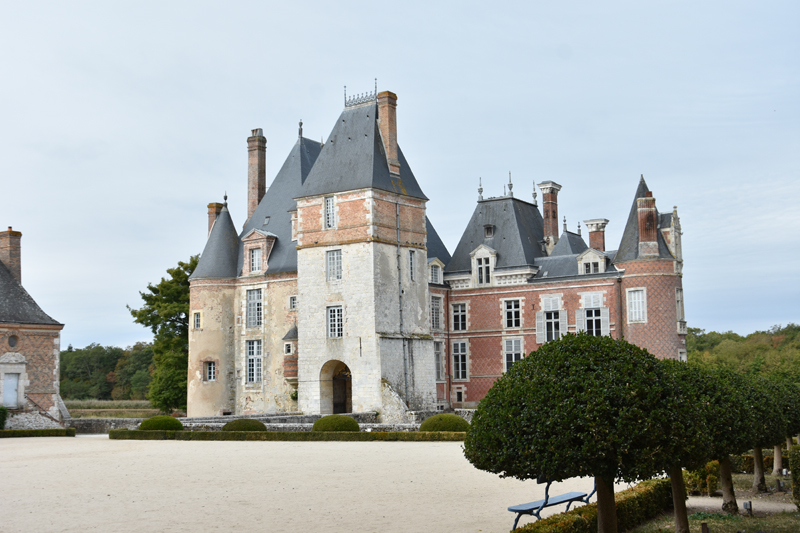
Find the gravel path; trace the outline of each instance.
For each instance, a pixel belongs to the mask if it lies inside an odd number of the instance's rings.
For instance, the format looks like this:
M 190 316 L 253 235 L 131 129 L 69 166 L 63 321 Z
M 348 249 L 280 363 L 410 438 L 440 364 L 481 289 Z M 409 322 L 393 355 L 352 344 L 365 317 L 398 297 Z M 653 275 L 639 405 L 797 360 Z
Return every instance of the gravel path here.
M 113 441 L 103 435 L 71 438 L 36 438 L 0 439 L 0 531 L 81 531 L 190 531 L 293 532 L 309 530 L 331 532 L 500 532 L 510 530 L 514 517 L 505 508 L 544 497 L 544 485 L 503 478 L 473 468 L 463 456 L 460 443 L 382 442 L 243 442 Z M 553 495 L 573 490 L 590 491 L 592 480 L 575 478 L 551 487 Z M 563 512 L 561 505 L 542 514 Z M 532 521 L 525 516 L 519 523 Z

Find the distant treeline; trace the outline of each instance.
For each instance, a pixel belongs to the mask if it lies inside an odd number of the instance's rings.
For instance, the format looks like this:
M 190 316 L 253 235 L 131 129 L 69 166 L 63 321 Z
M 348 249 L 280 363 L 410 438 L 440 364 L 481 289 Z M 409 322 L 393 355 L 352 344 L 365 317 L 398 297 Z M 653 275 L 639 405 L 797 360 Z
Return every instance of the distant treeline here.
M 92 344 L 82 349 L 75 349 L 70 345 L 66 351 L 61 351 L 60 368 L 60 387 L 62 399 L 141 400 L 146 399 L 153 370 L 153 354 L 152 343 L 141 342 L 125 349 L 109 346 L 105 347 L 97 344 Z
M 786 326 L 773 326 L 769 331 L 758 331 L 743 337 L 730 331 L 724 333 L 710 332 L 697 328 L 689 328 L 686 340 L 689 361 L 708 367 L 724 368 L 746 375 L 758 375 L 776 381 L 789 381 L 800 385 L 800 325 L 790 323 Z

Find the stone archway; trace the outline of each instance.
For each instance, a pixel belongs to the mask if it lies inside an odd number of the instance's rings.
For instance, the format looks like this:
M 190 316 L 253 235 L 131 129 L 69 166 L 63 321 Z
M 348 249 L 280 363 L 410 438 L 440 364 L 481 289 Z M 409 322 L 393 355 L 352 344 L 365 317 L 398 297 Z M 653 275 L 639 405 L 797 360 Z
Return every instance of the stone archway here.
M 351 372 L 348 366 L 343 362 L 336 360 L 331 360 L 324 364 L 320 372 L 320 414 L 329 414 L 348 413 L 352 412 L 352 385 Z

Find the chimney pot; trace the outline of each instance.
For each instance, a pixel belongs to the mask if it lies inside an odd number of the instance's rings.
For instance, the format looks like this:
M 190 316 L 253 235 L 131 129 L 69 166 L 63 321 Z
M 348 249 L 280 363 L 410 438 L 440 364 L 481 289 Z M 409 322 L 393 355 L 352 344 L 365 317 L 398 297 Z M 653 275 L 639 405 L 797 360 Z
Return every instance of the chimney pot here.
M 538 185 L 542 192 L 542 211 L 544 226 L 544 238 L 549 238 L 548 243 L 548 255 L 557 242 L 559 234 L 558 221 L 558 213 L 557 196 L 562 186 L 552 181 L 546 181 L 539 184 Z
M 261 128 L 252 129 L 252 136 L 248 138 L 248 211 L 247 218 L 250 218 L 264 196 L 266 188 L 266 139 Z
M 399 174 L 400 170 L 400 165 L 398 155 L 397 130 L 396 117 L 397 95 L 389 91 L 385 91 L 378 94 L 378 109 L 379 127 L 385 150 L 389 167 L 391 173 Z
M 595 250 L 601 251 L 605 251 L 605 229 L 610 220 L 606 219 L 592 219 L 590 220 L 585 220 L 584 222 L 589 232 L 589 247 Z

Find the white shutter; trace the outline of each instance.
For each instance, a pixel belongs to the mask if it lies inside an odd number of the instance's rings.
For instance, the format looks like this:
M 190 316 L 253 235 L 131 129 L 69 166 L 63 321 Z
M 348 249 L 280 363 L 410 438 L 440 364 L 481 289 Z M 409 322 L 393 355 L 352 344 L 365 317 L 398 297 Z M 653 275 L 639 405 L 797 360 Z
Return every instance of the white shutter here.
M 513 351 L 513 340 L 507 339 L 505 342 L 505 352 L 508 353 Z
M 576 312 L 576 331 L 581 332 L 586 330 L 585 323 L 585 309 L 578 309 Z
M 545 343 L 546 337 L 545 333 L 544 312 L 541 311 L 536 313 L 536 340 L 537 344 L 542 345 Z
M 568 314 L 566 310 L 559 310 L 559 320 L 560 336 L 565 335 L 568 331 Z
M 601 323 L 601 335 L 606 336 L 610 335 L 610 328 L 609 307 L 604 307 L 600 309 Z

